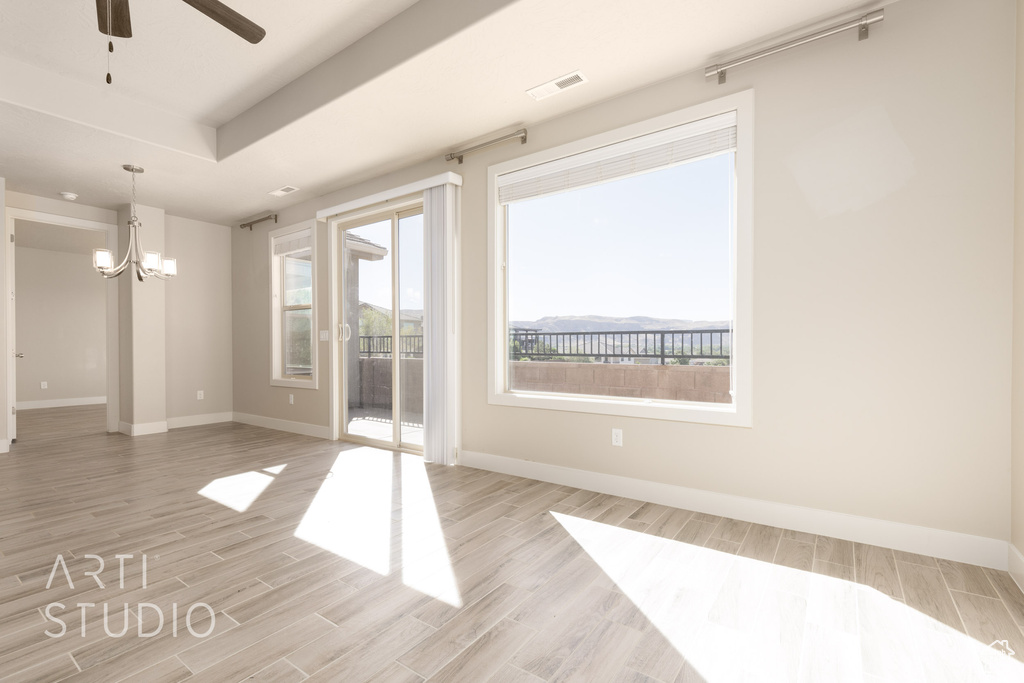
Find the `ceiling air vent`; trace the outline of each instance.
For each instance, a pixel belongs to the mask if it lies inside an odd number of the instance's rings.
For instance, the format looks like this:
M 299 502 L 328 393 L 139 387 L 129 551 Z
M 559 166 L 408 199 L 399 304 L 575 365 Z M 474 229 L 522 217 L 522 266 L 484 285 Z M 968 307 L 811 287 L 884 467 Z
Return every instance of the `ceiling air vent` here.
M 579 71 L 575 71 L 538 86 L 527 91 L 527 94 L 538 101 L 559 93 L 565 90 L 588 82 L 588 79 Z
M 282 197 L 292 193 L 298 191 L 299 188 L 287 185 L 275 190 L 268 193 L 269 194 L 276 197 Z

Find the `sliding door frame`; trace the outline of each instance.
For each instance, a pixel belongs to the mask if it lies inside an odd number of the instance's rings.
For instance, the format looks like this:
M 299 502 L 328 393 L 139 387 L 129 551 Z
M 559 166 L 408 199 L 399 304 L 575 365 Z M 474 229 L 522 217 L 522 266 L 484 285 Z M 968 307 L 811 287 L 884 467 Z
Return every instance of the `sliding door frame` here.
M 332 439 L 379 447 L 383 445 L 393 449 L 422 454 L 424 445 L 402 442 L 401 373 L 401 345 L 400 341 L 401 315 L 400 303 L 401 289 L 399 259 L 399 224 L 402 218 L 423 214 L 423 197 L 419 195 L 388 203 L 386 207 L 377 206 L 338 217 L 328 222 L 329 284 L 330 320 L 333 342 L 330 356 L 331 372 L 330 408 L 331 412 L 330 428 Z M 392 288 L 391 292 L 392 318 L 392 388 L 392 439 L 387 442 L 348 433 L 348 411 L 349 403 L 346 359 L 343 351 L 354 333 L 358 345 L 358 329 L 350 333 L 348 342 L 344 337 L 344 321 L 348 303 L 340 284 L 346 281 L 343 232 L 385 220 L 391 221 L 391 246 L 390 251 Z

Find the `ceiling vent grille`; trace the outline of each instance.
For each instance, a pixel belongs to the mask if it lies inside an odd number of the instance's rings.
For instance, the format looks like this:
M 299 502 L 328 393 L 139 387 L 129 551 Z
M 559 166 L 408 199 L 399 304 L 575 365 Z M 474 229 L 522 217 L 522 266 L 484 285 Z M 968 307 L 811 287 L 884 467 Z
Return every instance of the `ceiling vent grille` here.
M 283 197 L 294 192 L 298 191 L 299 188 L 287 185 L 275 190 L 268 193 L 269 194 L 276 197 Z
M 526 91 L 532 98 L 538 101 L 559 93 L 563 91 L 586 83 L 589 80 L 579 70 L 565 75 Z

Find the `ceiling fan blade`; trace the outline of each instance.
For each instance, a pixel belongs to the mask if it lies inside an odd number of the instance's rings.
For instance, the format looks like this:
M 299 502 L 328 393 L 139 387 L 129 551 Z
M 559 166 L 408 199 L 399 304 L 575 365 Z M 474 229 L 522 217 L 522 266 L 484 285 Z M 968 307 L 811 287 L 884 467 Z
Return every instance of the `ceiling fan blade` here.
M 249 42 L 254 44 L 258 43 L 264 38 L 266 31 L 255 23 L 233 10 L 217 0 L 183 0 L 183 1 Z
M 109 35 L 116 37 L 128 38 L 132 36 L 129 6 L 128 0 L 110 0 L 109 6 L 111 25 Z M 107 22 L 108 18 L 108 0 L 96 0 L 96 3 L 99 31 L 108 36 Z

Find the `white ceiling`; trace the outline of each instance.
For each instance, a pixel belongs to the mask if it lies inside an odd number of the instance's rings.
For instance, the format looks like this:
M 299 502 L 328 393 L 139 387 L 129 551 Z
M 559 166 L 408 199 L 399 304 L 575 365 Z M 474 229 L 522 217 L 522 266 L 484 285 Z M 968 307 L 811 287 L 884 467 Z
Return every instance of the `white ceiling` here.
M 866 6 L 863 0 L 646 0 L 642 4 L 610 0 L 309 0 L 231 0 L 227 3 L 268 30 L 263 42 L 252 46 L 178 0 L 133 1 L 133 39 L 116 40 L 111 66 L 115 84 L 106 86 L 106 39 L 97 31 L 94 0 L 63 0 L 59 13 L 50 3 L 0 0 L 0 161 L 0 171 L 10 190 L 51 197 L 63 189 L 79 193 L 79 202 L 111 209 L 126 202 L 131 177 L 119 167 L 130 162 L 147 168 L 139 180 L 139 203 L 165 208 L 171 214 L 225 224 L 326 193 L 348 183 L 426 159 L 484 135 L 542 121 L 686 71 L 702 68 L 720 54 L 796 27 Z M 541 102 L 531 100 L 526 89 L 579 68 L 591 82 Z M 280 200 L 266 193 L 288 183 L 302 189 Z

